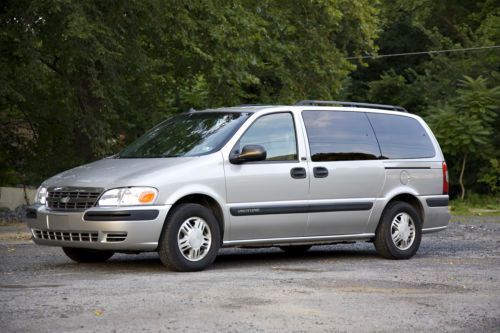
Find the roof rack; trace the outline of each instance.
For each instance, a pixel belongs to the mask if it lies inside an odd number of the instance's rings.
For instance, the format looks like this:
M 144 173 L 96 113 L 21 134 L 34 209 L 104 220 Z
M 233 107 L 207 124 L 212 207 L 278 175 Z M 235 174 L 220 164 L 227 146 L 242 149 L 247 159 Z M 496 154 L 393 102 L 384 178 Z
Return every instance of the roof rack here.
M 295 105 L 337 105 L 351 107 L 360 107 L 378 109 L 392 110 L 393 111 L 408 112 L 406 109 L 400 106 L 388 105 L 381 104 L 361 103 L 356 102 L 336 101 L 311 100 L 303 100 L 296 103 Z

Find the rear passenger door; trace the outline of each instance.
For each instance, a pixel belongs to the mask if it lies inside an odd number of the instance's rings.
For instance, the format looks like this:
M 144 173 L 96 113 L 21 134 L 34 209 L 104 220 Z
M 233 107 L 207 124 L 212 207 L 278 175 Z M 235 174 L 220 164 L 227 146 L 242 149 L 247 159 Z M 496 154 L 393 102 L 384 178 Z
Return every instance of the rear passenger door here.
M 384 185 L 385 175 L 383 163 L 379 159 L 381 155 L 380 149 L 372 128 L 365 113 L 349 111 L 333 111 L 329 110 L 315 111 L 302 111 L 303 119 L 309 144 L 308 165 L 310 177 L 310 207 L 311 211 L 306 232 L 308 236 L 345 235 L 364 233 L 374 203 Z

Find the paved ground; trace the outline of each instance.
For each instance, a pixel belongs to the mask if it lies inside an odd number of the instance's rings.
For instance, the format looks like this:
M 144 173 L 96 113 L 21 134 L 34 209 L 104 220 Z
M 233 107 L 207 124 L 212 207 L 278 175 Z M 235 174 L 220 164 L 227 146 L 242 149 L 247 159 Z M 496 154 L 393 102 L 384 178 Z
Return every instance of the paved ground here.
M 276 249 L 224 249 L 210 270 L 197 273 L 174 273 L 164 270 L 156 254 L 117 255 L 108 262 L 100 264 L 76 264 L 65 258 L 60 249 L 36 246 L 28 242 L 16 227 L 0 227 L 0 267 L 0 332 L 128 331 L 225 332 L 258 332 L 281 331 L 285 332 L 420 331 L 500 332 L 500 217 L 455 219 L 447 231 L 425 236 L 418 254 L 409 261 L 391 261 L 378 258 L 371 244 L 320 246 L 303 255 L 289 256 Z

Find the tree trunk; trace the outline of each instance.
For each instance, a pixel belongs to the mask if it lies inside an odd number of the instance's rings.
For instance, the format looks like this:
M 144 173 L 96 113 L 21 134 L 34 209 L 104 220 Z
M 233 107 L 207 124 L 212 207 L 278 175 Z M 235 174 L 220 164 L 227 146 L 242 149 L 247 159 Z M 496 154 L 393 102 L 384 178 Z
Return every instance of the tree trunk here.
M 464 172 L 466 164 L 467 157 L 467 153 L 465 153 L 463 157 L 462 165 L 459 178 L 459 183 L 461 188 L 461 192 L 460 199 L 463 200 L 464 200 L 465 194 L 465 189 L 463 181 Z
M 29 205 L 27 206 L 31 205 L 27 192 L 25 183 L 24 185 L 23 183 L 23 188 L 24 198 L 26 205 Z

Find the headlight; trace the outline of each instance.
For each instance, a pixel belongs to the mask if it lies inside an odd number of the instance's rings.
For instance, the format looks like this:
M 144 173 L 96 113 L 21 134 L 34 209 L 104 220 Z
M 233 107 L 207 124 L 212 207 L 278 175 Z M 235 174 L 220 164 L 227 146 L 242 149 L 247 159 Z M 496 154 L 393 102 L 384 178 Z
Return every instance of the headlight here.
M 47 196 L 48 196 L 47 188 L 40 186 L 37 191 L 35 199 L 35 203 L 45 205 Z
M 129 188 L 122 188 L 112 189 L 105 192 L 100 198 L 98 204 L 100 206 L 124 206 L 145 205 L 149 205 L 154 204 L 158 194 L 158 192 L 155 188 L 147 187 L 131 187 Z

